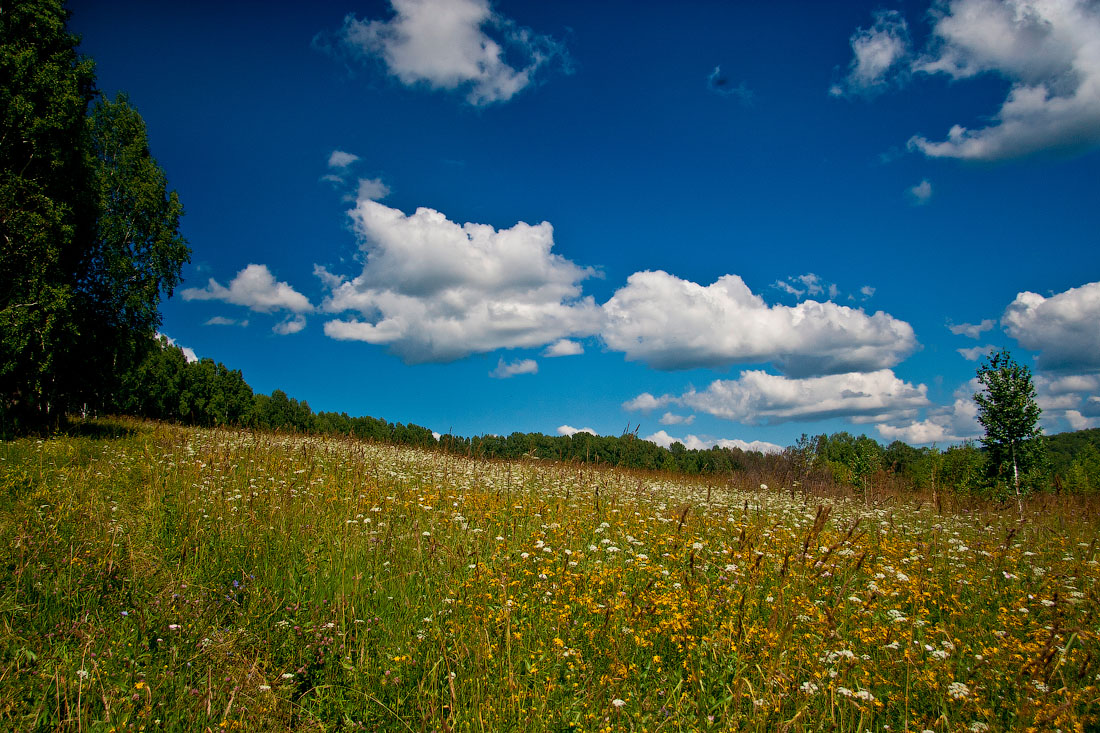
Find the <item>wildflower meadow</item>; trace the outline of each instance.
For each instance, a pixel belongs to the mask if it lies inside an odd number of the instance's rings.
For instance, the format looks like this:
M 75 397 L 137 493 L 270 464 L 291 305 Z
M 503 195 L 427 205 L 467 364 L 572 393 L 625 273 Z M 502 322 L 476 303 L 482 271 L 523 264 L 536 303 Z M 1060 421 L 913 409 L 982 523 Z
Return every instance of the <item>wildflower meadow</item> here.
M 1096 505 L 1083 499 L 1032 499 L 1020 520 L 1016 505 L 937 505 L 917 495 L 810 493 L 797 486 L 746 484 L 736 473 L 687 478 L 535 460 L 493 461 L 338 438 L 180 427 L 135 421 L 91 423 L 82 435 L 0 442 L 0 660 L 0 728 L 5 730 L 478 731 L 1088 731 L 1100 727 L 1100 526 Z

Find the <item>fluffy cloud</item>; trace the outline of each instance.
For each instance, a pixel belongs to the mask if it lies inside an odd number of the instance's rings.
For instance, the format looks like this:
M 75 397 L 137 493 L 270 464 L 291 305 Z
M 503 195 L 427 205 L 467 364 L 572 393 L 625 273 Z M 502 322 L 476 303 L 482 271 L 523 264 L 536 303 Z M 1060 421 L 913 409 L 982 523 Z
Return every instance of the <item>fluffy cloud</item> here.
M 839 288 L 834 284 L 828 283 L 814 273 L 807 273 L 802 275 L 788 277 L 786 281 L 777 281 L 771 286 L 797 298 L 805 296 L 821 296 L 827 294 L 829 298 L 836 298 L 839 294 Z
M 203 325 L 217 325 L 248 327 L 249 321 L 246 319 L 241 320 L 233 319 L 221 316 L 214 316 L 206 321 Z
M 774 375 L 755 370 L 743 371 L 737 380 L 715 380 L 702 392 L 691 389 L 679 396 L 667 395 L 657 398 L 645 393 L 624 404 L 624 409 L 647 410 L 671 404 L 676 404 L 732 421 L 750 424 L 770 424 L 801 420 L 810 421 L 841 417 L 857 423 L 898 421 L 915 417 L 918 410 L 929 405 L 924 384 L 916 386 L 898 379 L 890 369 L 866 373 L 856 372 L 798 379 Z
M 921 182 L 908 189 L 908 193 L 915 205 L 924 205 L 931 199 L 933 191 L 931 183 L 927 179 L 923 179 Z
M 1062 420 L 1074 431 L 1094 426 L 1095 418 L 1100 416 L 1100 373 L 1065 374 L 1054 374 L 1038 374 L 1034 378 L 1037 396 L 1037 402 L 1043 411 L 1042 423 L 1051 433 L 1065 429 Z
M 584 353 L 583 346 L 578 342 L 567 339 L 561 339 L 546 347 L 542 354 L 545 357 L 558 357 L 579 355 Z
M 773 362 L 788 374 L 799 375 L 873 370 L 895 365 L 918 346 L 911 325 L 882 312 L 872 314 L 830 302 L 804 301 L 793 307 L 781 305 L 769 306 L 736 275 L 726 275 L 707 287 L 658 271 L 635 272 L 603 307 L 606 321 L 602 336 L 611 349 L 624 352 L 629 360 L 641 360 L 656 368 L 665 370 L 723 366 L 740 362 Z
M 955 391 L 953 404 L 930 409 L 924 420 L 898 420 L 880 423 L 875 426 L 880 435 L 887 441 L 900 440 L 911 445 L 949 444 L 977 438 L 984 432 L 977 420 L 977 406 L 973 399 L 973 395 L 982 385 L 973 379 Z
M 181 294 L 184 300 L 216 300 L 247 307 L 254 311 L 269 313 L 279 310 L 286 310 L 300 314 L 312 311 L 313 307 L 307 298 L 284 282 L 277 282 L 265 264 L 250 264 L 237 274 L 226 288 L 210 277 L 206 288 L 191 288 L 183 290 Z
M 279 323 L 272 327 L 272 331 L 277 334 L 282 335 L 288 335 L 300 332 L 306 327 L 306 318 L 300 314 L 298 315 L 289 316 Z
M 671 403 L 675 399 L 667 395 L 658 398 L 647 392 L 643 393 L 632 399 L 622 404 L 623 409 L 631 411 L 637 411 L 648 412 Z
M 352 165 L 360 160 L 360 156 L 340 150 L 333 150 L 330 155 L 327 164 L 329 172 L 322 176 L 321 180 L 331 183 L 337 186 L 342 186 L 345 182 L 350 173 Z
M 1094 374 L 1076 374 L 1054 377 L 1039 375 L 1036 379 L 1037 390 L 1053 395 L 1060 395 L 1077 392 L 1090 393 L 1100 393 L 1100 375 Z
M 338 40 L 340 47 L 354 56 L 381 59 L 390 73 L 407 85 L 423 83 L 433 88 L 452 90 L 463 88 L 467 90 L 467 101 L 475 106 L 508 100 L 532 82 L 536 72 L 557 58 L 565 58 L 564 47 L 550 37 L 536 34 L 493 12 L 487 0 L 390 0 L 395 14 L 390 20 L 359 20 L 353 14 L 347 16 Z
M 505 379 L 524 374 L 535 374 L 539 371 L 537 362 L 531 359 L 518 360 L 511 362 L 505 362 L 502 358 L 498 360 L 498 366 L 488 375 L 498 379 Z
M 945 74 L 959 80 L 991 71 L 1011 81 L 1010 91 L 990 126 L 973 130 L 955 124 L 944 141 L 935 142 L 917 135 L 910 140 L 910 147 L 928 156 L 981 160 L 1002 160 L 1049 149 L 1084 149 L 1100 144 L 1100 36 L 1100 6 L 1084 0 L 953 0 L 933 8 L 933 37 L 928 50 L 911 65 L 914 71 Z
M 958 324 L 954 324 L 948 321 L 947 326 L 950 332 L 955 335 L 963 335 L 975 339 L 979 339 L 982 333 L 991 329 L 994 325 L 993 319 L 984 319 L 978 324 L 972 324 L 966 323 Z
M 1097 423 L 1097 419 L 1085 417 L 1081 412 L 1075 410 L 1066 410 L 1065 417 L 1072 430 L 1082 430 L 1095 427 Z
M 343 169 L 349 166 L 353 163 L 359 160 L 359 156 L 354 154 L 339 150 L 334 150 L 330 155 L 328 162 L 328 168 Z
M 901 440 L 912 445 L 947 444 L 978 438 L 985 432 L 977 421 L 977 406 L 972 396 L 983 388 L 975 377 L 954 391 L 952 404 L 928 409 L 924 420 L 892 420 L 876 425 L 876 429 L 885 440 Z M 1094 426 L 1100 414 L 1100 373 L 1050 375 L 1038 374 L 1033 377 L 1037 395 L 1037 402 L 1042 410 L 1042 424 L 1048 432 L 1057 432 L 1068 428 L 1076 430 Z
M 1033 292 L 1020 292 L 1002 315 L 1001 324 L 1005 331 L 1025 348 L 1039 352 L 1037 363 L 1040 369 L 1066 371 L 1100 369 L 1100 292 L 1100 282 L 1093 282 L 1058 294 L 1048 298 Z
M 856 372 L 798 379 L 793 379 L 755 370 L 742 372 L 737 380 L 715 380 L 702 392 L 690 390 L 675 400 L 680 404 L 725 419 L 750 424 L 773 423 L 801 420 L 810 421 L 841 417 L 857 422 L 887 421 L 915 414 L 916 410 L 929 404 L 925 385 L 914 386 L 897 378 L 890 369 L 866 373 Z
M 892 71 L 909 56 L 910 43 L 907 23 L 897 11 L 882 10 L 875 13 L 873 26 L 869 29 L 859 29 L 849 38 L 853 56 L 847 76 L 843 82 L 830 88 L 830 95 L 837 96 L 860 94 L 867 95 L 882 91 L 888 86 Z
M 975 377 L 955 390 L 953 404 L 928 409 L 924 420 L 893 420 L 875 426 L 885 440 L 901 440 L 913 445 L 946 444 L 978 438 L 985 432 L 977 421 L 977 406 L 972 396 L 984 388 Z M 1033 377 L 1038 404 L 1042 410 L 1041 423 L 1048 432 L 1058 432 L 1069 428 L 1075 430 L 1091 427 L 1100 413 L 1100 373 L 1039 375 Z
M 357 197 L 358 200 L 379 200 L 387 197 L 391 190 L 379 179 L 368 179 L 362 178 L 358 180 Z
M 567 436 L 571 436 L 580 433 L 585 433 L 593 435 L 597 435 L 596 431 L 588 427 L 578 429 L 567 424 L 558 427 L 556 431 L 558 435 Z
M 948 444 L 976 438 L 982 433 L 981 428 L 958 431 L 953 424 L 967 413 L 963 412 L 956 416 L 956 409 L 967 410 L 971 403 L 966 401 L 956 403 L 939 415 L 902 425 L 878 424 L 876 429 L 885 441 L 899 440 L 910 445 Z
M 956 350 L 963 358 L 969 361 L 976 361 L 992 353 L 996 348 L 991 345 L 977 346 L 969 348 L 960 348 Z
M 779 453 L 784 450 L 781 446 L 765 441 L 756 441 L 748 442 L 738 439 L 706 439 L 690 434 L 682 438 L 671 437 L 665 430 L 661 430 L 643 439 L 668 449 L 675 441 L 683 444 L 688 450 L 708 450 L 714 447 L 739 449 L 745 451 L 756 451 L 764 453 Z
M 686 416 L 675 414 L 671 412 L 665 412 L 659 420 L 659 423 L 665 425 L 691 425 L 695 419 L 695 415 Z
M 580 282 L 596 273 L 553 253 L 553 229 L 547 221 L 534 226 L 521 222 L 501 231 L 485 224 L 451 222 L 438 211 L 421 207 L 412 216 L 369 199 L 360 199 L 350 215 L 366 259 L 362 273 L 350 280 L 318 266 L 314 271 L 330 291 L 321 308 L 330 313 L 357 312 L 362 318 L 330 320 L 324 327 L 330 337 L 386 345 L 407 363 L 442 362 L 501 348 L 536 348 L 568 337 L 593 335 L 599 330 L 600 310 L 590 297 L 581 298 Z

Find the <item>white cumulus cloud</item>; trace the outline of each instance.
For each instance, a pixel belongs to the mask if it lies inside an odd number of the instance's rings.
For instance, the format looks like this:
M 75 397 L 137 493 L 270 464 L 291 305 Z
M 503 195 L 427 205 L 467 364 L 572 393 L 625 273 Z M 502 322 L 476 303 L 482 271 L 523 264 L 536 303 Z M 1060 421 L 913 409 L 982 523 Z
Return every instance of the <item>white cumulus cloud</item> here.
M 983 346 L 977 346 L 969 348 L 960 348 L 956 350 L 963 358 L 969 361 L 976 361 L 992 353 L 996 348 L 991 345 L 985 345 Z
M 993 328 L 995 322 L 991 319 L 985 319 L 977 324 L 971 324 L 967 323 L 957 324 L 948 321 L 947 326 L 950 332 L 955 335 L 963 335 L 975 339 L 979 339 L 982 333 Z
M 412 216 L 369 199 L 360 199 L 350 215 L 366 260 L 362 272 L 350 280 L 319 267 L 314 270 L 330 293 L 321 306 L 328 313 L 356 312 L 360 316 L 326 322 L 324 331 L 329 337 L 386 345 L 407 363 L 442 362 L 501 348 L 534 348 L 572 337 L 592 336 L 599 331 L 601 311 L 590 297 L 581 297 L 580 282 L 596 273 L 553 253 L 553 229 L 547 221 L 534 226 L 521 222 L 500 231 L 486 224 L 452 222 L 438 211 L 420 207 Z
M 923 179 L 921 182 L 909 188 L 908 192 L 914 204 L 919 205 L 926 204 L 931 199 L 933 192 L 932 185 L 927 179 Z
M 670 412 L 665 412 L 659 420 L 659 423 L 665 425 L 691 425 L 695 419 L 695 415 L 684 416 Z
M 709 439 L 690 434 L 680 438 L 671 436 L 663 429 L 643 439 L 668 449 L 675 441 L 683 444 L 688 450 L 708 450 L 715 447 L 736 449 L 766 453 L 781 453 L 784 448 L 776 444 L 764 441 L 746 441 L 738 439 Z
M 1072 430 L 1082 430 L 1095 427 L 1097 423 L 1096 418 L 1089 418 L 1084 416 L 1080 411 L 1074 410 L 1066 410 L 1065 417 Z
M 579 355 L 584 353 L 583 346 L 578 342 L 567 339 L 561 339 L 551 344 L 542 352 L 542 356 L 547 357 L 558 357 Z
M 214 316 L 206 321 L 203 325 L 217 325 L 248 327 L 249 321 L 246 319 L 241 320 L 228 318 L 221 316 Z
M 880 10 L 875 13 L 873 26 L 868 29 L 859 29 L 849 38 L 853 56 L 847 76 L 843 82 L 830 88 L 830 95 L 837 96 L 860 94 L 867 95 L 882 91 L 888 86 L 896 70 L 910 55 L 910 43 L 907 23 L 899 12 L 891 10 Z
M 797 379 L 774 375 L 758 370 L 743 371 L 737 380 L 715 380 L 702 393 L 692 389 L 675 399 L 676 403 L 722 418 L 738 422 L 754 424 L 846 418 L 854 422 L 886 422 L 916 415 L 917 410 L 929 405 L 926 385 L 913 385 L 900 379 L 889 368 L 872 372 L 855 372 Z
M 505 379 L 524 374 L 535 374 L 539 371 L 537 362 L 531 359 L 523 359 L 510 362 L 506 362 L 502 358 L 498 360 L 498 366 L 488 374 L 492 377 L 499 379 Z
M 875 370 L 895 365 L 918 347 L 912 326 L 880 311 L 871 316 L 862 310 L 827 302 L 807 300 L 794 306 L 768 305 L 736 275 L 726 275 L 707 287 L 658 271 L 644 271 L 633 274 L 603 307 L 606 321 L 602 335 L 609 348 L 626 353 L 626 357 L 665 370 L 723 366 L 748 362 L 772 362 L 788 374 L 800 375 Z
M 563 436 L 571 436 L 580 433 L 585 433 L 593 435 L 597 435 L 596 431 L 588 427 L 580 428 L 576 428 L 565 423 L 564 425 L 558 426 L 556 430 L 557 434 Z
M 307 298 L 285 282 L 278 282 L 266 266 L 261 264 L 249 264 L 232 279 L 227 288 L 211 277 L 205 288 L 191 288 L 183 290 L 181 294 L 184 300 L 216 300 L 247 307 L 254 311 L 269 313 L 280 310 L 286 310 L 300 314 L 312 311 L 313 307 Z
M 282 321 L 276 324 L 272 329 L 274 333 L 281 335 L 288 335 L 300 332 L 306 327 L 306 318 L 299 314 L 295 315 L 289 316 Z
M 1052 432 L 1063 430 L 1062 419 L 1074 431 L 1094 426 L 1095 418 L 1100 417 L 1100 373 L 1089 373 L 1067 374 L 1056 372 L 1036 374 L 1033 379 L 1037 394 L 1037 402 L 1043 411 L 1042 424 Z
M 360 20 L 353 14 L 347 16 L 339 36 L 341 46 L 356 56 L 378 58 L 384 63 L 389 72 L 406 85 L 422 83 L 432 88 L 451 90 L 462 88 L 467 91 L 467 101 L 475 106 L 506 101 L 533 82 L 536 72 L 565 54 L 563 46 L 548 36 L 536 34 L 493 11 L 488 0 L 390 0 L 395 15 L 387 20 Z
M 328 164 L 328 168 L 342 169 L 346 168 L 355 162 L 359 160 L 359 156 L 354 154 L 339 150 L 333 150 L 329 157 Z
M 666 395 L 659 398 L 647 392 L 639 395 L 632 399 L 627 401 L 622 404 L 623 409 L 631 411 L 636 411 L 649 412 L 660 407 L 670 404 L 675 399 L 670 396 Z
M 894 420 L 876 425 L 878 431 L 885 440 L 901 440 L 912 445 L 947 444 L 980 438 L 984 431 L 976 419 L 978 410 L 972 396 L 984 388 L 975 377 L 955 390 L 952 404 L 928 408 L 924 419 Z M 1094 426 L 1095 418 L 1100 417 L 1100 373 L 1050 374 L 1039 373 L 1033 376 L 1038 406 L 1042 409 L 1041 425 L 1049 432 L 1059 432 L 1067 428 L 1077 430 Z
M 934 141 L 918 135 L 909 140 L 910 147 L 928 156 L 980 160 L 1003 160 L 1050 149 L 1086 149 L 1100 144 L 1100 16 L 1100 4 L 1086 0 L 952 0 L 934 7 L 932 39 L 924 54 L 913 62 L 913 71 L 945 74 L 954 79 L 966 79 L 984 73 L 995 73 L 1012 83 L 1008 95 L 988 126 L 972 130 L 956 123 L 943 141 Z
M 828 295 L 829 298 L 835 298 L 839 293 L 839 289 L 835 284 L 827 283 L 820 277 L 812 272 L 801 275 L 788 277 L 786 281 L 777 281 L 771 286 L 796 297 Z
M 362 178 L 358 180 L 357 197 L 358 200 L 378 200 L 386 198 L 390 192 L 390 188 L 379 179 L 370 179 Z
M 879 423 L 874 427 L 886 441 L 900 440 L 911 445 L 949 444 L 978 438 L 984 432 L 977 420 L 977 406 L 973 399 L 973 394 L 982 387 L 976 379 L 972 379 L 955 391 L 952 404 L 930 408 L 924 420 L 910 419 L 896 419 L 892 421 Z
M 1094 282 L 1048 297 L 1031 292 L 1020 292 L 1002 315 L 1001 324 L 1007 333 L 1025 348 L 1039 352 L 1037 364 L 1040 369 L 1067 371 L 1083 371 L 1100 367 L 1100 282 Z

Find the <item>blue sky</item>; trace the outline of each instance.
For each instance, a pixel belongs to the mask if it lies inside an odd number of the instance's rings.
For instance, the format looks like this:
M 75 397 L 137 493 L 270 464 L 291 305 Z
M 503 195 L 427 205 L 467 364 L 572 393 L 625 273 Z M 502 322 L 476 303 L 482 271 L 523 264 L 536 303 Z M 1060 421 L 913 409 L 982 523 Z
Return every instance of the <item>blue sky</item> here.
M 1002 345 L 1035 371 L 1047 433 L 1100 425 L 1100 50 L 1100 8 L 1094 3 L 975 0 L 869 3 L 481 2 L 477 0 L 279 3 L 155 3 L 76 0 L 70 25 L 97 63 L 99 86 L 108 95 L 125 90 L 146 121 L 154 154 L 187 208 L 182 227 L 194 253 L 182 287 L 163 306 L 163 332 L 195 353 L 240 369 L 256 391 L 282 389 L 316 409 L 369 415 L 461 434 L 638 430 L 640 436 L 701 447 L 733 440 L 787 446 L 801 434 L 846 430 L 886 441 L 946 445 L 979 435 L 970 394 L 980 355 Z

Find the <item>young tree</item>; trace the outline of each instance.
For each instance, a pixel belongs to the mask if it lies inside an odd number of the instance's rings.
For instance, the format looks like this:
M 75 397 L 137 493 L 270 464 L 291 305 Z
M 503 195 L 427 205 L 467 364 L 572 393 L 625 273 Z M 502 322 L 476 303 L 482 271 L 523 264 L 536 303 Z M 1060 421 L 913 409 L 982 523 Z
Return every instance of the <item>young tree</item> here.
M 978 408 L 977 420 L 986 431 L 981 441 L 989 456 L 988 466 L 996 475 L 1003 475 L 1007 467 L 1011 466 L 1013 487 L 1020 503 L 1020 476 L 1041 464 L 1043 447 L 1042 430 L 1038 423 L 1041 412 L 1036 400 L 1036 393 L 1030 369 L 1015 362 L 1007 350 L 1003 349 L 990 355 L 978 369 L 977 377 L 984 389 L 973 396 Z

